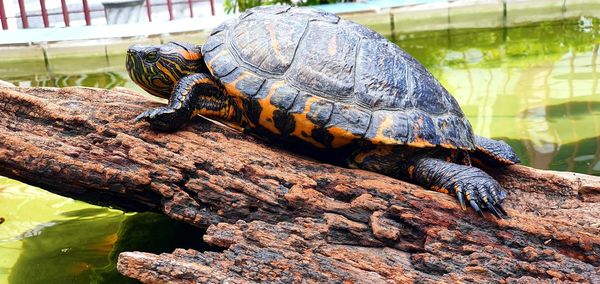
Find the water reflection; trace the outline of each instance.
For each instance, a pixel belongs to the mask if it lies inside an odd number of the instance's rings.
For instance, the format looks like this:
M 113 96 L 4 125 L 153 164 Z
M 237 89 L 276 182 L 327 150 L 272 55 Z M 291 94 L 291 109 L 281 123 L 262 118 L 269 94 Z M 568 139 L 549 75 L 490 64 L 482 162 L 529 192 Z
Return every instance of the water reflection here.
M 531 141 L 519 139 L 512 139 L 504 137 L 495 137 L 505 141 L 510 145 L 523 160 L 524 164 L 544 163 L 547 169 L 576 172 L 594 175 L 600 175 L 600 136 L 598 137 L 588 138 L 576 142 L 559 145 L 556 150 L 550 153 L 546 151 L 538 152 Z
M 399 45 L 415 56 L 429 68 L 455 96 L 471 122 L 476 133 L 490 137 L 505 137 L 515 145 L 522 145 L 521 159 L 535 168 L 577 171 L 599 175 L 598 167 L 600 126 L 600 94 L 598 90 L 598 51 L 600 43 L 600 27 L 598 19 L 573 19 L 556 22 L 551 22 L 510 29 L 458 30 L 415 33 L 397 36 Z
M 38 74 L 18 76 L 13 76 L 4 79 L 16 85 L 24 87 L 59 87 L 80 86 L 104 88 L 111 89 L 118 86 L 124 87 L 129 81 L 122 74 L 115 72 L 109 71 L 107 72 L 100 72 L 80 74 L 70 75 L 59 74 L 57 75 L 53 74 L 49 76 L 45 74 Z
M 170 252 L 176 248 L 192 248 L 203 251 L 216 249 L 205 245 L 202 240 L 203 230 L 181 222 L 174 221 L 163 215 L 151 213 L 125 214 L 118 210 L 95 206 L 68 198 L 62 197 L 16 181 L 0 177 L 0 217 L 5 220 L 0 226 L 0 283 L 124 283 L 125 279 L 116 270 L 116 260 L 120 252 L 137 250 L 157 253 Z
M 204 231 L 187 224 L 171 220 L 167 216 L 151 213 L 141 213 L 128 216 L 116 211 L 103 208 L 93 208 L 69 212 L 75 219 L 44 224 L 25 233 L 20 254 L 8 278 L 9 283 L 136 283 L 138 282 L 120 275 L 116 269 L 118 254 L 123 251 L 143 251 L 156 253 L 170 252 L 177 248 L 191 248 L 203 251 L 215 249 L 204 245 L 202 238 Z

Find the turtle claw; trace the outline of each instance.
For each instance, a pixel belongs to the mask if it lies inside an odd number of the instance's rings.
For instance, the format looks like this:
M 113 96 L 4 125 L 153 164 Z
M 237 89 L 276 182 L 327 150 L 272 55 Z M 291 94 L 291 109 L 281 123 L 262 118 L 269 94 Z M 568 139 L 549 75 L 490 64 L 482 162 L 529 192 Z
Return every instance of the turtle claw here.
M 463 210 L 466 210 L 466 205 L 464 195 L 462 192 L 463 191 L 457 191 L 457 193 L 456 194 L 460 204 Z
M 461 184 L 456 187 L 456 196 L 463 209 L 465 209 L 465 197 L 469 204 L 479 215 L 483 215 L 483 209 L 487 209 L 491 214 L 500 219 L 505 219 L 509 216 L 501 205 L 506 195 L 506 194 L 499 184 L 488 181 L 481 182 L 479 179 L 474 181 L 470 181 L 466 184 Z
M 483 216 L 483 213 L 480 208 L 477 204 L 478 203 L 474 201 L 476 200 L 470 199 L 469 202 L 471 206 L 479 215 Z
M 505 217 L 508 218 L 508 215 L 504 208 L 500 205 L 502 204 L 497 204 L 495 205 L 498 210 L 503 214 L 504 214 Z
M 145 111 L 139 115 L 133 121 L 138 122 L 142 120 L 150 121 L 154 119 L 159 115 L 161 114 L 170 113 L 168 108 L 164 107 L 160 107 L 158 108 L 151 109 Z
M 134 120 L 134 122 L 139 122 L 139 121 L 147 119 L 149 117 L 149 113 L 148 112 L 150 111 L 146 111 L 137 116 Z
M 507 216 L 506 216 L 498 211 L 495 207 L 495 206 L 491 204 L 487 206 L 488 210 L 495 216 L 500 219 L 506 219 Z
M 143 120 L 149 122 L 152 128 L 156 130 L 163 131 L 173 131 L 178 129 L 185 121 L 185 115 L 182 115 L 182 113 L 168 107 L 159 107 L 145 111 L 139 115 L 134 119 L 134 122 L 138 122 Z

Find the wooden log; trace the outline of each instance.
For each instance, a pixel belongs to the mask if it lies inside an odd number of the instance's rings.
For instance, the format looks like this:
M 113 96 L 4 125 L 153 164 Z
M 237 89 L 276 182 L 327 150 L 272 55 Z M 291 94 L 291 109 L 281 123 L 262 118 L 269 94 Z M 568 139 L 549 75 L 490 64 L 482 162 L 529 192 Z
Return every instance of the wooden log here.
M 59 194 L 94 203 L 141 211 L 160 211 L 172 218 L 209 228 L 204 241 L 225 248 L 224 252 L 204 252 L 181 250 L 159 255 L 137 252 L 122 253 L 118 266 L 120 273 L 146 282 L 225 282 L 236 283 L 270 281 L 289 282 L 333 282 L 384 283 L 453 281 L 458 282 L 525 282 L 556 280 L 600 283 L 600 178 L 586 175 L 538 170 L 522 166 L 513 166 L 500 170 L 487 170 L 510 192 L 504 206 L 512 218 L 500 221 L 488 215 L 482 218 L 471 210 L 463 211 L 453 197 L 374 173 L 342 168 L 318 162 L 200 119 L 173 134 L 156 133 L 143 123 L 133 123 L 132 119 L 143 110 L 158 105 L 147 97 L 122 89 L 112 91 L 84 88 L 0 88 L 0 174 L 38 186 Z

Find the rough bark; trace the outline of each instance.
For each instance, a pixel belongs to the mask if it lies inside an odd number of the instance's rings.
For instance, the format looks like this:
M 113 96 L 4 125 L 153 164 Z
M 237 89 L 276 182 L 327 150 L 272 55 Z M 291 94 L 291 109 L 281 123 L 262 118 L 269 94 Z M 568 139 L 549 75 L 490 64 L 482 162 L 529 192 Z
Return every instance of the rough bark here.
M 468 281 L 519 282 L 558 280 L 600 283 L 600 178 L 586 175 L 538 170 L 522 166 L 512 166 L 502 170 L 487 170 L 510 192 L 504 206 L 512 218 L 501 221 L 490 216 L 480 217 L 471 210 L 462 211 L 453 197 L 374 173 L 337 167 L 297 155 L 201 119 L 172 134 L 155 133 L 143 123 L 133 123 L 132 119 L 142 111 L 157 104 L 144 96 L 121 89 L 111 91 L 85 88 L 0 88 L 0 174 L 42 187 L 53 192 L 94 203 L 114 206 L 129 210 L 160 211 L 173 218 L 209 228 L 204 241 L 227 249 L 222 252 L 204 252 L 181 250 L 159 255 L 137 252 L 122 253 L 117 267 L 122 274 L 148 282 L 223 282 L 238 283 L 267 281 L 282 282 L 351 282 L 362 283 Z

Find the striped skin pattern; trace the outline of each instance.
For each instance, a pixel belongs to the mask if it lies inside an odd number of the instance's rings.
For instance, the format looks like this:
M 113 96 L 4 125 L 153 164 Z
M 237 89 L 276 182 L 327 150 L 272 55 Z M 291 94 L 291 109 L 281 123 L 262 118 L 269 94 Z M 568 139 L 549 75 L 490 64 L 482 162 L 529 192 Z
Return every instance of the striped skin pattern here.
M 500 205 L 506 194 L 499 184 L 483 171 L 471 166 L 471 156 L 493 166 L 505 166 L 519 161 L 509 146 L 502 142 L 475 136 L 458 103 L 438 81 L 418 62 L 404 51 L 378 34 L 360 25 L 314 9 L 272 6 L 250 9 L 238 18 L 223 23 L 212 32 L 202 47 L 181 43 L 171 43 L 151 47 L 134 46 L 130 48 L 127 65 L 131 78 L 150 93 L 160 97 L 170 97 L 168 106 L 144 112 L 137 119 L 149 121 L 155 129 L 173 131 L 196 114 L 219 120 L 268 139 L 291 144 L 298 148 L 326 157 L 333 157 L 348 166 L 378 172 L 411 181 L 431 189 L 455 195 L 464 208 L 467 203 L 480 214 L 484 208 L 499 218 L 507 215 Z
M 174 85 L 183 77 L 197 73 L 202 70 L 205 64 L 201 53 L 199 47 L 189 44 L 171 42 L 167 44 L 159 46 L 148 46 L 134 45 L 129 48 L 126 58 L 126 65 L 130 78 L 147 92 L 155 96 L 168 99 L 171 95 Z

